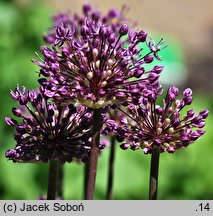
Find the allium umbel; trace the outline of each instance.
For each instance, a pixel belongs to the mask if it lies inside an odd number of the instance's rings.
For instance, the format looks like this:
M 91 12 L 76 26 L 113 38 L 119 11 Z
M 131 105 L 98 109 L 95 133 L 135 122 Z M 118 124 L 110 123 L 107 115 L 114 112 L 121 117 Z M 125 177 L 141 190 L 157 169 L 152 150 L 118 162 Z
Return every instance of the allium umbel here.
M 6 156 L 7 158 L 16 162 L 22 162 L 39 161 L 46 162 L 49 160 L 58 160 L 62 162 L 71 162 L 73 158 L 84 160 L 88 158 L 88 154 L 90 150 L 91 124 L 92 126 L 91 113 L 84 107 L 80 106 L 76 108 L 72 105 L 65 106 L 63 107 L 54 105 L 44 96 L 42 87 L 39 91 L 29 90 L 28 92 L 23 86 L 21 91 L 18 86 L 15 91 L 11 91 L 12 98 L 20 103 L 20 108 L 13 108 L 12 110 L 14 115 L 20 119 L 19 123 L 15 119 L 7 117 L 6 120 L 7 124 L 16 128 L 15 139 L 17 143 L 16 147 L 7 151 Z
M 82 8 L 83 15 L 82 13 L 82 15 L 66 13 L 60 13 L 52 17 L 54 27 L 49 28 L 49 32 L 44 35 L 44 38 L 47 43 L 54 44 L 57 38 L 57 35 L 55 30 L 55 26 L 57 26 L 61 25 L 68 28 L 75 29 L 74 32 L 74 37 L 77 38 L 80 36 L 81 32 L 81 28 L 84 24 L 84 19 L 88 18 L 92 21 L 97 22 L 100 20 L 106 25 L 110 24 L 112 28 L 113 31 L 119 29 L 124 21 L 125 21 L 125 18 L 123 13 L 125 12 L 126 8 L 124 5 L 121 10 L 122 11 L 120 11 L 116 9 L 110 9 L 107 13 L 106 15 L 102 15 L 99 11 L 94 8 L 89 4 L 84 4 Z
M 126 149 L 130 147 L 133 151 L 140 148 L 146 153 L 152 153 L 154 148 L 158 148 L 162 152 L 167 152 L 172 153 L 178 150 L 186 147 L 202 136 L 206 131 L 199 129 L 205 126 L 205 120 L 208 115 L 208 110 L 202 110 L 197 116 L 194 110 L 188 110 L 186 114 L 181 118 L 181 112 L 184 107 L 191 104 L 192 100 L 192 90 L 188 88 L 184 90 L 181 99 L 177 99 L 179 92 L 178 88 L 173 86 L 168 89 L 167 94 L 163 102 L 163 107 L 156 105 L 156 99 L 145 100 L 137 105 L 129 105 L 129 114 L 127 118 L 122 118 L 120 122 L 122 126 L 113 125 L 113 130 L 117 131 L 117 140 L 124 143 L 120 144 L 122 149 Z M 125 138 L 128 142 L 122 142 Z
M 53 45 L 53 48 L 44 47 L 40 48 L 44 58 L 40 63 L 34 60 L 41 68 L 39 73 L 50 79 L 43 78 L 39 79 L 40 84 L 45 88 L 45 96 L 54 98 L 57 103 L 67 103 L 76 102 L 92 108 L 97 109 L 109 104 L 115 104 L 130 100 L 140 92 L 143 94 L 144 90 L 151 90 L 158 87 L 158 82 L 159 74 L 164 68 L 156 65 L 151 71 L 146 71 L 145 65 L 152 62 L 157 55 L 162 42 L 158 43 L 156 46 L 147 39 L 147 33 L 142 30 L 138 31 L 130 30 L 126 24 L 123 24 L 117 32 L 112 30 L 111 26 L 106 26 L 100 22 L 93 22 L 86 18 L 84 24 L 81 28 L 81 34 L 79 38 L 75 38 L 72 29 L 62 26 L 56 26 L 57 43 Z M 149 53 L 143 54 L 137 46 L 141 43 L 147 44 L 150 49 Z

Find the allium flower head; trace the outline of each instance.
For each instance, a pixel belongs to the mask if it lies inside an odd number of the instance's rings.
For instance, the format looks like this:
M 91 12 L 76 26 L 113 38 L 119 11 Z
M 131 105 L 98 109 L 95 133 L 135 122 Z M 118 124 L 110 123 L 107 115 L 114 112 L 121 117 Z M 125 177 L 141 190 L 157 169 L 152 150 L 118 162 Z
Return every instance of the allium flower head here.
M 208 110 L 202 110 L 197 116 L 194 110 L 188 110 L 186 115 L 181 118 L 181 111 L 186 105 L 190 105 L 192 102 L 192 90 L 188 88 L 184 90 L 181 99 L 177 99 L 179 92 L 178 88 L 173 86 L 168 89 L 166 96 L 164 100 L 163 107 L 156 105 L 156 100 L 145 100 L 141 103 L 137 105 L 129 105 L 129 114 L 127 118 L 122 118 L 119 125 L 112 124 L 115 131 L 117 131 L 117 137 L 118 141 L 123 142 L 120 148 L 126 149 L 130 147 L 133 151 L 140 148 L 143 149 L 144 153 L 151 153 L 154 148 L 158 148 L 162 152 L 167 152 L 172 153 L 179 149 L 184 148 L 191 144 L 203 135 L 206 131 L 199 129 L 205 126 L 205 120 L 208 115 Z M 126 138 L 127 142 L 124 141 Z
M 17 143 L 15 148 L 11 149 L 6 152 L 6 157 L 14 162 L 18 162 L 41 161 L 46 162 L 49 160 L 59 160 L 62 162 L 71 162 L 73 158 L 79 159 L 83 160 L 87 158 L 90 150 L 91 124 L 92 126 L 91 113 L 85 107 L 81 106 L 75 107 L 71 104 L 67 106 L 57 106 L 49 101 L 44 95 L 42 87 L 37 91 L 31 90 L 27 91 L 23 86 L 21 91 L 18 86 L 15 90 L 10 92 L 14 100 L 18 101 L 21 107 L 12 109 L 14 116 L 19 118 L 19 121 L 9 117 L 6 118 L 7 124 L 16 128 L 15 139 Z
M 52 49 L 45 47 L 40 48 L 44 58 L 41 62 L 34 61 L 41 67 L 40 73 L 45 76 L 51 78 L 47 79 L 43 78 L 39 80 L 40 84 L 46 89 L 45 94 L 48 97 L 53 97 L 57 103 L 73 102 L 77 102 L 91 108 L 100 108 L 109 104 L 114 104 L 126 101 L 133 97 L 137 97 L 138 93 L 141 92 L 146 96 L 148 91 L 158 88 L 158 82 L 159 74 L 164 68 L 160 66 L 156 66 L 150 71 L 145 71 L 145 65 L 152 62 L 156 56 L 160 46 L 155 49 L 153 44 L 150 48 L 150 52 L 143 54 L 141 50 L 136 47 L 141 43 L 147 44 L 147 33 L 142 30 L 136 31 L 129 29 L 127 25 L 123 24 L 117 31 L 113 31 L 111 26 L 104 25 L 101 21 L 95 22 L 85 18 L 84 24 L 80 30 L 81 33 L 79 38 L 75 38 L 71 30 L 60 25 L 56 29 L 57 42 Z
M 120 11 L 116 9 L 111 9 L 105 14 L 107 15 L 102 15 L 99 11 L 94 8 L 89 4 L 84 4 L 82 8 L 83 15 L 74 14 L 66 13 L 60 13 L 54 16 L 53 15 L 53 20 L 54 26 L 50 28 L 49 29 L 48 33 L 44 35 L 44 38 L 46 42 L 51 44 L 55 43 L 56 37 L 55 26 L 62 25 L 67 28 L 74 29 L 74 38 L 78 38 L 80 34 L 80 30 L 84 23 L 85 18 L 89 18 L 91 20 L 97 23 L 100 19 L 105 25 L 111 24 L 112 29 L 113 31 L 119 28 L 125 20 L 124 13 L 126 9 L 124 5 L 121 11 Z

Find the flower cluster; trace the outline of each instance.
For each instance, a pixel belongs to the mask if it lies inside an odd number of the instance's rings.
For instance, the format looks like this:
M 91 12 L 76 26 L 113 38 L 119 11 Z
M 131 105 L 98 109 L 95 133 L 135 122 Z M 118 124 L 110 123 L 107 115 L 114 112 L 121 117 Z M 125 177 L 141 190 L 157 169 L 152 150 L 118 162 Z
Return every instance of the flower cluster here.
M 202 110 L 197 116 L 194 110 L 188 110 L 186 115 L 182 117 L 180 112 L 186 105 L 190 105 L 192 101 L 192 90 L 188 88 L 184 90 L 181 99 L 177 99 L 179 92 L 177 87 L 172 86 L 168 90 L 162 106 L 156 105 L 156 100 L 153 100 L 153 98 L 140 100 L 142 102 L 137 105 L 132 104 L 128 107 L 128 111 L 127 117 L 122 117 L 120 120 L 120 124 L 107 120 L 108 127 L 104 130 L 108 132 L 110 127 L 112 131 L 117 132 L 117 140 L 122 143 L 120 148 L 125 149 L 130 147 L 133 151 L 140 148 L 143 149 L 144 153 L 152 153 L 153 148 L 158 148 L 162 152 L 167 152 L 172 153 L 179 149 L 184 148 L 202 136 L 205 132 L 204 130 L 198 129 L 204 127 L 206 119 L 208 115 L 208 110 Z
M 142 30 L 136 31 L 129 29 L 127 25 L 123 24 L 117 32 L 112 30 L 111 26 L 104 25 L 101 21 L 97 22 L 93 22 L 89 19 L 85 19 L 84 24 L 80 30 L 80 38 L 75 38 L 73 32 L 69 29 L 58 26 L 56 29 L 57 42 L 58 46 L 53 45 L 52 49 L 45 47 L 40 48 L 44 58 L 40 61 L 32 60 L 40 66 L 40 73 L 49 79 L 43 78 L 39 79 L 40 84 L 45 88 L 45 96 L 54 98 L 57 103 L 65 103 L 76 102 L 91 108 L 100 108 L 110 104 L 115 104 L 130 101 L 134 98 L 137 102 L 137 96 L 140 91 L 146 96 L 149 92 L 159 88 L 158 78 L 164 67 L 156 66 L 151 70 L 145 71 L 145 65 L 153 61 L 155 57 L 158 58 L 158 52 L 161 47 L 162 41 L 156 45 L 147 39 L 147 33 Z M 137 47 L 142 43 L 147 44 L 150 49 L 150 52 L 143 54 L 142 50 Z
M 20 106 L 12 109 L 13 115 L 21 119 L 19 124 L 15 119 L 8 117 L 6 119 L 7 124 L 16 128 L 15 139 L 17 143 L 16 147 L 7 151 L 6 156 L 7 158 L 16 162 L 42 161 L 46 162 L 49 160 L 59 160 L 62 162 L 71 162 L 73 158 L 84 160 L 88 159 L 88 154 L 90 150 L 91 127 L 92 123 L 91 112 L 83 106 L 74 107 L 73 105 L 63 106 L 58 106 L 51 102 L 45 97 L 43 88 L 41 88 L 37 91 L 31 90 L 27 91 L 23 86 L 21 90 L 18 86 L 15 90 L 10 92 L 13 99 L 19 102 Z
M 116 9 L 112 9 L 108 11 L 106 15 L 102 15 L 99 11 L 95 9 L 89 4 L 84 4 L 82 8 L 83 13 L 82 17 L 77 14 L 71 15 L 68 13 L 61 13 L 54 16 L 53 15 L 53 20 L 54 26 L 50 28 L 49 29 L 48 33 L 44 35 L 44 38 L 47 43 L 52 44 L 56 43 L 57 45 L 57 31 L 55 31 L 55 27 L 60 26 L 58 25 L 64 26 L 60 28 L 63 28 L 74 29 L 74 34 L 75 38 L 78 38 L 80 34 L 80 29 L 84 24 L 84 22 L 85 18 L 89 18 L 91 20 L 97 23 L 100 19 L 104 24 L 108 25 L 110 24 L 113 31 L 119 29 L 124 21 L 126 20 L 123 14 L 126 9 L 124 5 L 121 11 L 120 11 Z

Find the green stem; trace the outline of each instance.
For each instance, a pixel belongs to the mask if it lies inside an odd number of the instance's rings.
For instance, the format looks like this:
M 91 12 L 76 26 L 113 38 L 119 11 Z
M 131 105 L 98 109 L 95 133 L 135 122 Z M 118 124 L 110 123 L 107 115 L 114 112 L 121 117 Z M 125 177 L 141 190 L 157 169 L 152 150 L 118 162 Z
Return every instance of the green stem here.
M 116 141 L 115 136 L 111 136 L 110 154 L 109 162 L 108 179 L 107 191 L 106 198 L 108 200 L 112 200 L 113 183 L 114 175 L 114 168 L 115 152 L 115 145 Z
M 151 160 L 150 177 L 149 194 L 149 199 L 152 200 L 157 200 L 158 183 L 158 177 L 159 163 L 160 153 L 158 148 L 154 148 L 151 156 Z
M 63 198 L 63 188 L 64 172 L 64 164 L 63 164 L 59 162 L 58 165 L 58 175 L 57 190 L 57 196 L 61 198 Z
M 93 109 L 93 117 L 92 136 L 92 142 L 89 161 L 88 175 L 88 179 L 86 191 L 86 200 L 92 200 L 93 198 L 95 187 L 96 175 L 98 162 L 99 152 L 100 133 L 101 127 L 102 126 L 101 119 L 101 109 Z
M 57 183 L 58 167 L 58 161 L 54 160 L 50 160 L 49 165 L 49 172 L 48 185 L 47 200 L 55 200 L 57 187 Z

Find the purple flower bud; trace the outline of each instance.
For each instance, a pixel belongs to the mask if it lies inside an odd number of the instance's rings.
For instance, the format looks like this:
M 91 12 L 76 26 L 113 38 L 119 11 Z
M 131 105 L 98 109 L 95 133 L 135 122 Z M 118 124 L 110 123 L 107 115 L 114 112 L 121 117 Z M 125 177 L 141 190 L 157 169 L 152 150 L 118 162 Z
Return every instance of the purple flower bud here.
M 156 81 L 159 77 L 159 75 L 155 73 L 150 73 L 148 77 L 148 79 L 152 82 Z
M 16 108 L 12 108 L 12 111 L 15 116 L 20 117 L 22 116 L 22 111 L 20 109 Z
M 88 16 L 88 12 L 91 11 L 92 8 L 90 4 L 84 4 L 83 7 L 83 13 L 87 16 Z
M 122 143 L 120 146 L 121 149 L 125 150 L 129 148 L 131 146 L 127 143 Z
M 115 42 L 115 35 L 112 33 L 111 33 L 108 39 L 109 43 L 112 44 Z
M 123 24 L 120 29 L 119 32 L 120 35 L 123 36 L 127 34 L 128 32 L 128 26 L 125 24 Z
M 26 130 L 25 126 L 21 125 L 19 125 L 16 129 L 17 133 L 23 134 L 27 131 Z
M 208 116 L 208 110 L 206 109 L 201 111 L 200 111 L 199 115 L 201 115 L 203 119 L 206 119 Z
M 123 135 L 116 135 L 116 140 L 119 142 L 123 142 L 125 140 L 125 136 Z
M 169 89 L 170 92 L 174 93 L 175 96 L 178 96 L 179 92 L 179 89 L 177 87 L 173 86 L 172 85 Z
M 108 17 L 110 18 L 114 18 L 118 16 L 119 14 L 118 10 L 114 9 L 111 9 L 108 13 Z
M 145 42 L 147 37 L 147 33 L 144 31 L 142 30 L 138 32 L 137 37 L 139 42 Z
M 138 69 L 134 71 L 134 77 L 139 78 L 143 75 L 144 71 L 145 70 Z
M 87 26 L 83 26 L 81 29 L 81 35 L 84 39 L 85 38 L 89 35 L 89 28 Z
M 148 55 L 144 57 L 144 62 L 147 63 L 151 63 L 154 59 L 155 58 L 151 55 Z
M 154 73 L 160 74 L 164 68 L 163 66 L 155 66 L 152 70 L 153 74 Z
M 163 114 L 163 110 L 160 106 L 156 108 L 155 111 L 157 115 L 162 115 Z
M 35 91 L 33 90 L 29 90 L 28 93 L 28 101 L 32 102 L 36 99 L 37 95 Z
M 16 90 L 15 92 L 11 90 L 10 89 L 10 94 L 13 99 L 17 101 L 19 98 L 19 94 Z
M 17 125 L 17 121 L 9 117 L 6 117 L 5 119 L 6 123 L 10 126 L 16 126 Z
M 170 153 L 174 153 L 175 151 L 174 147 L 173 146 L 169 146 L 171 147 L 168 147 L 167 151 Z
M 189 88 L 188 88 L 184 90 L 183 93 L 183 98 L 188 98 L 186 97 L 192 96 L 192 90 Z
M 14 156 L 15 154 L 16 156 L 16 150 L 12 149 L 8 150 L 5 154 L 6 158 L 9 158 Z
M 196 126 L 199 128 L 203 128 L 205 126 L 205 122 L 201 122 Z
M 201 137 L 202 135 L 202 133 L 201 135 L 197 129 L 196 131 L 192 132 L 191 135 L 190 139 L 193 141 L 194 141 Z
M 187 96 L 189 97 L 183 98 L 185 103 L 185 105 L 190 105 L 192 102 L 193 98 L 191 96 Z
M 191 110 L 187 111 L 187 118 L 192 119 L 190 118 L 194 118 L 196 114 L 194 110 Z

